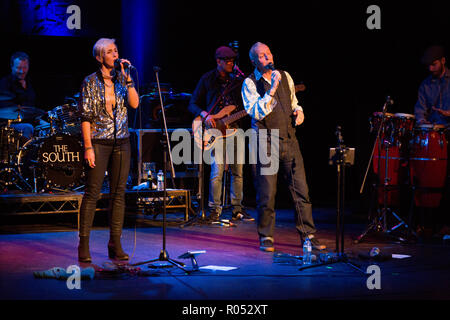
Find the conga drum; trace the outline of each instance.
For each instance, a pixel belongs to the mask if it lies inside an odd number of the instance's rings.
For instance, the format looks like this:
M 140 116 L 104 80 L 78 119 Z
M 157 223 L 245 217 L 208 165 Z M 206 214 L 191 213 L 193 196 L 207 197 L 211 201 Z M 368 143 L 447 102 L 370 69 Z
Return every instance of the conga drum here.
M 385 120 L 381 129 L 381 133 L 385 136 L 389 136 L 393 134 L 394 124 L 394 114 L 390 113 L 385 113 Z M 371 116 L 369 120 L 370 124 L 370 132 L 372 132 L 377 133 L 379 129 L 382 124 L 383 117 L 383 113 L 381 112 L 374 112 L 372 116 Z
M 447 148 L 448 142 L 445 133 L 445 125 L 422 124 L 414 127 L 414 138 L 412 142 L 411 151 L 410 165 L 412 184 L 416 187 L 415 198 L 415 206 L 433 208 L 439 207 L 442 196 L 442 190 L 445 185 L 447 170 L 447 163 L 448 159 Z
M 384 204 L 385 198 L 385 182 L 386 184 L 386 206 L 396 206 L 400 204 L 400 186 L 403 182 L 405 177 L 406 159 L 403 155 L 402 146 L 396 134 L 396 119 L 394 114 L 389 113 L 385 113 L 386 118 L 383 126 L 380 132 L 380 136 L 376 143 L 373 160 L 373 168 L 374 172 L 378 177 L 378 204 Z M 371 128 L 372 132 L 377 133 L 380 128 L 382 121 L 382 112 L 375 112 L 370 120 Z
M 396 142 L 399 146 L 404 145 L 407 147 L 409 141 L 413 135 L 413 131 L 415 124 L 415 116 L 411 114 L 401 113 L 395 113 L 393 118 L 394 128 L 394 134 Z
M 395 144 L 388 147 L 384 145 L 383 138 L 381 136 L 381 147 L 380 144 L 380 140 L 378 140 L 375 148 L 373 160 L 373 166 L 374 172 L 378 177 L 379 184 L 378 189 L 378 204 L 384 204 L 384 185 L 386 182 L 386 206 L 396 206 L 400 204 L 400 187 L 403 183 L 406 176 L 405 172 L 406 168 L 406 159 L 403 155 L 399 146 L 395 145 Z M 387 177 L 387 182 L 385 181 Z

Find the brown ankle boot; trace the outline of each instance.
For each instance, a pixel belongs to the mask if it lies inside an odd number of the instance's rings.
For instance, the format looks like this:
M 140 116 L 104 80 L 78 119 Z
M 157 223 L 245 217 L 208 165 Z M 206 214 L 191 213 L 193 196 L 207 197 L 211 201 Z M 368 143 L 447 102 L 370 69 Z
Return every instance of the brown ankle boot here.
M 88 263 L 92 262 L 92 261 L 89 250 L 89 236 L 80 236 L 79 238 L 78 255 L 78 259 L 80 262 L 84 262 Z
M 120 240 L 120 236 L 112 236 L 111 234 L 110 239 L 108 245 L 108 252 L 109 258 L 117 260 L 128 260 L 129 258 L 128 254 L 123 251 Z

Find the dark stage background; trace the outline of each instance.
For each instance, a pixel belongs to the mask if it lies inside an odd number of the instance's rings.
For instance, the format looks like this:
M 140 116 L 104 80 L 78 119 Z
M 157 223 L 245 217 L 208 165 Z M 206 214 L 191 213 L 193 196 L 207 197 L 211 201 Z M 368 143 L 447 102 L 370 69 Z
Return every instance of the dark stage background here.
M 160 81 L 171 85 L 176 92 L 192 92 L 202 74 L 215 67 L 214 52 L 217 47 L 235 41 L 239 43 L 239 66 L 246 73 L 253 71 L 247 55 L 251 45 L 257 41 L 268 44 L 274 56 L 276 66 L 289 72 L 296 83 L 304 82 L 307 90 L 299 95 L 307 121 L 297 130 L 305 162 L 313 203 L 319 205 L 335 203 L 336 168 L 328 166 L 328 149 L 336 144 L 335 131 L 336 125 L 342 126 L 346 145 L 356 148 L 356 165 L 347 171 L 347 196 L 361 212 L 366 209 L 369 187 L 361 197 L 359 191 L 374 140 L 369 131 L 369 117 L 375 111 L 380 111 L 388 94 L 396 101 L 388 112 L 413 113 L 419 84 L 427 75 L 427 70 L 419 63 L 423 50 L 429 45 L 438 43 L 450 48 L 448 33 L 450 29 L 449 8 L 445 1 L 408 2 L 404 1 L 381 2 L 377 1 L 277 1 L 270 4 L 261 2 L 245 4 L 241 2 L 147 1 L 140 0 L 84 1 L 70 1 L 81 8 L 81 29 L 68 35 L 42 35 L 23 19 L 24 1 L 2 1 L 0 21 L 3 44 L 0 53 L 0 75 L 9 73 L 9 56 L 16 51 L 26 51 L 31 57 L 30 77 L 38 95 L 38 107 L 49 110 L 64 102 L 64 98 L 77 92 L 84 77 L 96 70 L 96 64 L 92 54 L 93 43 L 100 37 L 116 37 L 121 56 L 130 59 L 138 69 L 140 83 L 143 88 L 155 81 L 152 66 L 161 66 Z M 366 26 L 367 6 L 377 4 L 381 10 L 381 30 L 369 30 Z M 28 1 L 42 10 L 42 5 L 56 3 L 65 5 L 68 1 Z

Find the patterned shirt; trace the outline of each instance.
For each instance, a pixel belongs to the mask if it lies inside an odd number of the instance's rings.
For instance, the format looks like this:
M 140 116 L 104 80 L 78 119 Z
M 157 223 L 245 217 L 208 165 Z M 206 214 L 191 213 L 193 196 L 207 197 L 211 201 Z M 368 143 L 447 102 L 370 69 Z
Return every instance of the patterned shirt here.
M 129 136 L 128 125 L 127 104 L 128 93 L 126 85 L 126 78 L 121 74 L 114 80 L 114 86 L 116 103 L 113 107 L 113 117 L 106 111 L 105 86 L 103 77 L 99 71 L 90 75 L 84 79 L 81 91 L 81 97 L 80 110 L 82 122 L 90 122 L 91 126 L 91 139 L 110 140 L 128 138 Z
M 258 94 L 256 86 L 254 82 L 249 78 L 245 78 L 242 88 L 242 97 L 244 104 L 245 109 L 249 115 L 253 118 L 257 120 L 261 120 L 269 114 L 270 114 L 276 105 L 277 102 L 270 96 L 268 92 L 262 97 Z M 295 94 L 295 86 L 292 77 L 285 70 L 284 72 L 286 75 L 291 93 L 292 109 L 294 111 L 296 110 L 303 111 L 302 107 L 298 104 L 298 100 Z M 262 73 L 256 68 L 254 72 L 257 82 L 262 78 Z M 271 83 L 267 79 L 263 78 L 266 82 Z

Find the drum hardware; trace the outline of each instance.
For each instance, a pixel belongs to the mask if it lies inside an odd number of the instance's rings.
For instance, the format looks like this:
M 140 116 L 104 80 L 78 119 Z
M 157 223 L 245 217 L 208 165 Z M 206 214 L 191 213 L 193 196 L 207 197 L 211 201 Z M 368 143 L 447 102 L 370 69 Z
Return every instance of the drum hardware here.
M 16 106 L 0 109 L 0 118 L 7 119 L 7 124 L 0 128 L 0 187 L 8 189 L 15 188 L 22 190 L 36 193 L 42 190 L 49 190 L 66 191 L 74 188 L 78 190 L 85 186 L 79 184 L 84 175 L 80 142 L 76 138 L 62 132 L 67 128 L 76 126 L 68 122 L 75 114 L 73 105 L 68 108 L 61 107 L 47 113 L 50 124 L 37 126 L 35 137 L 25 142 L 21 133 L 12 127 L 12 123 L 21 123 L 23 118 L 34 116 L 40 116 L 45 112 L 37 108 Z M 64 110 L 71 118 L 67 117 L 59 124 L 57 110 Z
M 378 129 L 369 162 L 360 192 L 362 194 L 369 169 L 372 163 L 374 171 L 378 178 L 373 195 L 378 194 L 377 208 L 375 216 L 371 214 L 373 205 L 371 205 L 369 215 L 372 219 L 365 231 L 355 239 L 355 243 L 359 243 L 371 230 L 393 236 L 391 233 L 402 226 L 406 228 L 407 232 L 407 239 L 400 237 L 393 237 L 400 241 L 407 241 L 410 237 L 411 233 L 416 236 L 415 232 L 410 228 L 411 223 L 407 224 L 391 207 L 398 204 L 396 197 L 399 195 L 400 183 L 402 179 L 401 175 L 403 166 L 401 161 L 406 160 L 405 154 L 407 154 L 404 149 L 408 144 L 403 140 L 407 141 L 409 129 L 414 123 L 414 116 L 405 114 L 391 114 L 386 112 L 388 106 L 392 102 L 388 96 L 381 112 L 374 113 L 374 117 L 370 119 L 371 123 L 370 130 Z M 388 217 L 392 216 L 398 223 L 392 227 L 388 228 Z M 412 202 L 409 209 L 409 222 L 412 222 Z M 382 168 L 382 159 L 384 155 L 384 168 Z
M 31 190 L 32 188 L 22 176 L 17 172 L 16 168 L 12 167 L 5 167 L 0 170 L 0 187 L 3 189 L 10 189 L 11 186 L 23 191 Z M 4 174 L 7 177 L 3 178 Z M 21 185 L 22 182 L 24 186 Z
M 19 117 L 23 120 L 31 120 L 36 118 L 45 114 L 45 111 L 31 106 L 23 106 L 17 105 L 13 106 L 0 108 L 0 119 L 18 119 Z
M 15 158 L 21 147 L 21 141 L 23 137 L 22 133 L 18 131 L 11 126 L 12 123 L 17 123 L 21 122 L 21 117 L 19 113 L 16 119 L 9 119 L 6 126 L 0 128 L 0 163 L 1 167 L 0 172 L 0 185 L 2 189 L 9 189 L 14 187 L 20 190 L 29 189 L 32 187 L 28 184 L 18 172 L 17 167 L 15 164 Z

